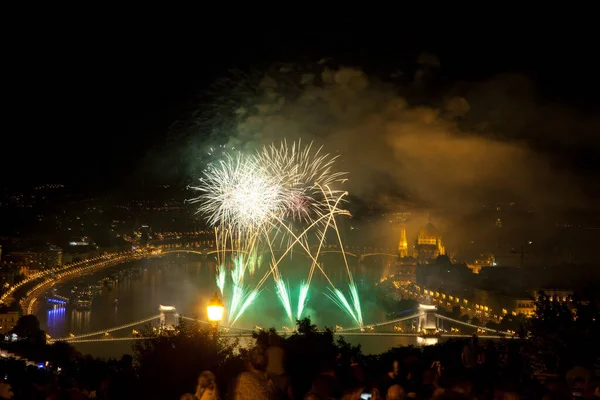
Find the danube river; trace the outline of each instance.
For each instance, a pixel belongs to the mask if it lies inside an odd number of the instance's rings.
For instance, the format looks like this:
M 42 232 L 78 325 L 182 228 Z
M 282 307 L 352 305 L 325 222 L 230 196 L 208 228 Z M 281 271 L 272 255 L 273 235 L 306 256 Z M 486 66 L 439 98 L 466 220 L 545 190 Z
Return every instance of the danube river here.
M 72 307 L 49 307 L 42 300 L 36 312 L 43 328 L 54 338 L 64 337 L 102 330 L 157 315 L 159 305 L 175 306 L 179 314 L 206 320 L 206 305 L 216 289 L 215 278 L 215 263 L 201 256 L 182 253 L 126 263 L 74 281 L 70 281 L 57 288 L 56 294 L 69 297 L 74 285 L 94 285 L 100 280 L 109 276 L 116 278 L 111 287 L 104 285 L 94 297 L 89 311 L 79 311 Z M 375 283 L 390 273 L 393 260 L 375 259 L 360 265 L 351 265 L 351 271 L 361 294 L 364 323 L 369 325 L 386 319 L 374 300 L 373 291 Z M 304 316 L 310 315 L 313 322 L 319 326 L 346 327 L 356 326 L 355 321 L 328 298 L 327 282 L 317 269 L 314 275 Z M 292 325 L 276 295 L 272 278 L 264 285 L 257 300 L 237 322 L 235 326 L 253 328 L 257 325 L 266 328 L 273 326 L 279 329 Z M 296 310 L 298 286 L 305 277 L 310 266 L 305 259 L 292 257 L 281 264 L 282 277 L 288 282 L 292 301 L 292 310 Z M 379 353 L 395 346 L 415 344 L 415 339 L 404 337 L 352 337 L 346 338 L 349 342 L 362 345 L 364 353 Z M 131 352 L 131 342 L 127 341 L 80 343 L 75 345 L 81 352 L 100 357 L 115 357 Z M 331 255 L 324 259 L 322 267 L 334 284 L 348 295 L 348 275 L 343 263 L 337 256 Z M 251 287 L 268 272 L 268 266 L 261 265 L 245 279 Z M 131 336 L 132 328 L 110 334 L 117 338 Z M 227 303 L 227 288 L 224 296 Z

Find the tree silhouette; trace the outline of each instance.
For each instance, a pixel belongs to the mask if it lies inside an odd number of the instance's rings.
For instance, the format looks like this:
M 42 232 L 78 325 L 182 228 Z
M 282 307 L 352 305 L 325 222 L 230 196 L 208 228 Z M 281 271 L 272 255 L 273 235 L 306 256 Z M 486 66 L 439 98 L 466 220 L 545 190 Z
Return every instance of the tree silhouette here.
M 563 372 L 575 365 L 582 365 L 592 369 L 594 363 L 600 362 L 600 345 L 597 339 L 600 335 L 600 314 L 595 305 L 582 302 L 575 296 L 571 296 L 565 301 L 560 301 L 554 296 L 550 296 L 541 291 L 536 301 L 536 311 L 534 316 L 531 320 L 531 333 L 535 350 L 531 357 L 532 364 L 539 370 L 550 370 Z
M 263 330 L 259 330 L 258 332 L 253 332 L 252 336 L 256 340 L 256 344 L 262 346 L 266 349 L 270 344 L 270 338 L 273 336 L 278 336 L 277 332 L 275 328 L 271 328 L 267 331 Z
M 56 366 L 60 366 L 64 368 L 68 364 L 74 361 L 82 355 L 71 345 L 68 343 L 59 341 L 54 343 L 50 346 L 49 353 L 50 358 Z
M 306 317 L 305 319 L 299 320 L 296 321 L 297 328 L 297 332 L 300 334 L 306 335 L 310 335 L 318 332 L 317 326 L 311 323 L 310 317 Z
M 138 373 L 141 382 L 148 383 L 141 385 L 139 397 L 147 399 L 161 399 L 177 397 L 184 393 L 194 391 L 199 374 L 205 370 L 211 370 L 216 376 L 218 385 L 220 390 L 224 391 L 232 379 L 244 369 L 241 355 L 236 352 L 237 341 L 224 338 L 215 339 L 211 330 L 197 324 L 182 321 L 175 331 L 156 333 L 149 329 L 142 334 L 151 339 L 136 341 L 133 345 L 134 357 L 139 364 Z
M 360 347 L 354 347 L 341 339 L 336 343 L 333 332 L 329 329 L 320 332 L 308 317 L 297 321 L 297 332 L 287 338 L 284 342 L 284 348 L 286 356 L 286 370 L 291 379 L 291 385 L 297 398 L 301 398 L 306 394 L 317 375 L 322 371 L 334 368 L 338 354 L 345 358 L 343 362 L 349 365 L 349 357 L 361 355 Z
M 26 342 L 31 345 L 42 345 L 46 343 L 46 336 L 45 331 L 41 330 L 39 321 L 36 316 L 31 314 L 27 315 L 21 316 L 14 327 L 10 332 L 12 334 L 16 334 L 19 341 Z

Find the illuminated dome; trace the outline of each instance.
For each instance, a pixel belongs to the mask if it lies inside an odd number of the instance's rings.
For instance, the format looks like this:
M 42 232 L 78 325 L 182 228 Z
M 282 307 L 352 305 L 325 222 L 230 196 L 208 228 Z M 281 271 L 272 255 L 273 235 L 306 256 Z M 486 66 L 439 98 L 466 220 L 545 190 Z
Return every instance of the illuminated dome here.
M 415 248 L 414 256 L 421 262 L 428 262 L 435 259 L 439 256 L 445 254 L 445 249 L 442 243 L 442 239 L 440 234 L 433 224 L 430 222 L 420 230 Z
M 431 222 L 430 222 L 420 230 L 418 235 L 417 244 L 427 244 L 436 245 L 439 239 L 441 240 L 440 236 L 437 230 Z

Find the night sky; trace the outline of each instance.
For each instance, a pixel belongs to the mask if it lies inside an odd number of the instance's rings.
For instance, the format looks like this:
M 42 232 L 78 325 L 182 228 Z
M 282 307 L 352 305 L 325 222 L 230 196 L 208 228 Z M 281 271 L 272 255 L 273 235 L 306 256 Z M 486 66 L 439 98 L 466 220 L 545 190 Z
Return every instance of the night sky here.
M 9 72 L 4 74 L 5 102 L 8 106 L 0 153 L 3 167 L 2 180 L 7 184 L 58 182 L 77 185 L 113 188 L 131 184 L 133 174 L 148 151 L 164 144 L 173 121 L 187 118 L 207 97 L 205 93 L 215 79 L 227 75 L 230 68 L 261 68 L 275 61 L 300 61 L 329 56 L 344 64 L 358 64 L 366 70 L 397 70 L 412 72 L 416 58 L 425 50 L 437 55 L 442 65 L 438 79 L 441 86 L 454 82 L 487 79 L 499 73 L 522 73 L 533 81 L 540 101 L 557 103 L 591 116 L 598 110 L 598 65 L 593 35 L 580 29 L 568 31 L 543 27 L 490 26 L 488 30 L 465 25 L 448 25 L 438 29 L 408 28 L 383 33 L 349 32 L 309 32 L 256 34 L 251 33 L 211 34 L 201 30 L 149 32 L 143 29 L 81 31 L 60 27 L 41 29 L 29 37 L 12 36 L 5 51 Z M 597 138 L 580 143 L 579 151 L 567 153 L 550 145 L 546 150 L 559 155 L 564 167 L 594 176 L 599 166 L 597 159 L 600 154 Z

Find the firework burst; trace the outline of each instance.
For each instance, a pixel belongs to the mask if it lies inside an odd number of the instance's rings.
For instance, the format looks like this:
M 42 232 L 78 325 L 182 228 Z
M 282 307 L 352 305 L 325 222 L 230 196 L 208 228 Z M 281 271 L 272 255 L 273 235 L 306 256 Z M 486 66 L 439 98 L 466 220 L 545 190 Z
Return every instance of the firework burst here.
M 205 216 L 210 225 L 224 227 L 234 232 L 246 232 L 258 229 L 263 225 L 266 220 L 274 214 L 280 214 L 284 209 L 284 196 L 277 177 L 267 174 L 254 157 L 243 157 L 239 153 L 237 157 L 226 155 L 224 160 L 220 161 L 216 166 L 211 166 L 206 170 L 199 186 L 190 188 L 202 192 L 199 196 L 190 200 L 190 204 L 201 203 L 197 212 Z
M 300 318 L 306 304 L 312 275 L 316 266 L 327 277 L 317 260 L 328 229 L 332 227 L 336 232 L 350 282 L 352 306 L 329 279 L 332 300 L 348 313 L 362 327 L 362 319 L 358 294 L 349 270 L 334 215 L 350 214 L 338 206 L 346 193 L 337 188 L 344 180 L 345 173 L 337 172 L 333 168 L 336 157 L 322 152 L 322 148 L 314 149 L 311 143 L 304 147 L 300 141 L 289 146 L 285 141 L 279 145 L 268 146 L 253 154 L 245 156 L 240 153 L 236 156 L 226 155 L 218 163 L 209 165 L 200 179 L 200 186 L 190 188 L 201 193 L 188 202 L 200 204 L 197 210 L 215 229 L 219 265 L 216 281 L 221 293 L 225 294 L 225 268 L 227 257 L 231 256 L 234 264 L 231 274 L 231 284 L 229 304 L 230 324 L 234 323 L 257 298 L 262 285 L 269 276 L 273 275 L 277 294 L 288 318 L 293 324 L 293 315 L 289 288 L 283 279 L 278 267 L 283 258 L 298 244 L 313 261 L 306 281 L 301 285 L 296 316 Z M 270 269 L 251 291 L 244 281 L 247 268 L 252 276 L 266 248 L 271 254 Z M 315 257 L 311 252 L 308 239 L 309 232 L 316 233 L 319 245 Z M 276 258 L 274 244 L 276 240 L 283 249 L 283 256 Z

